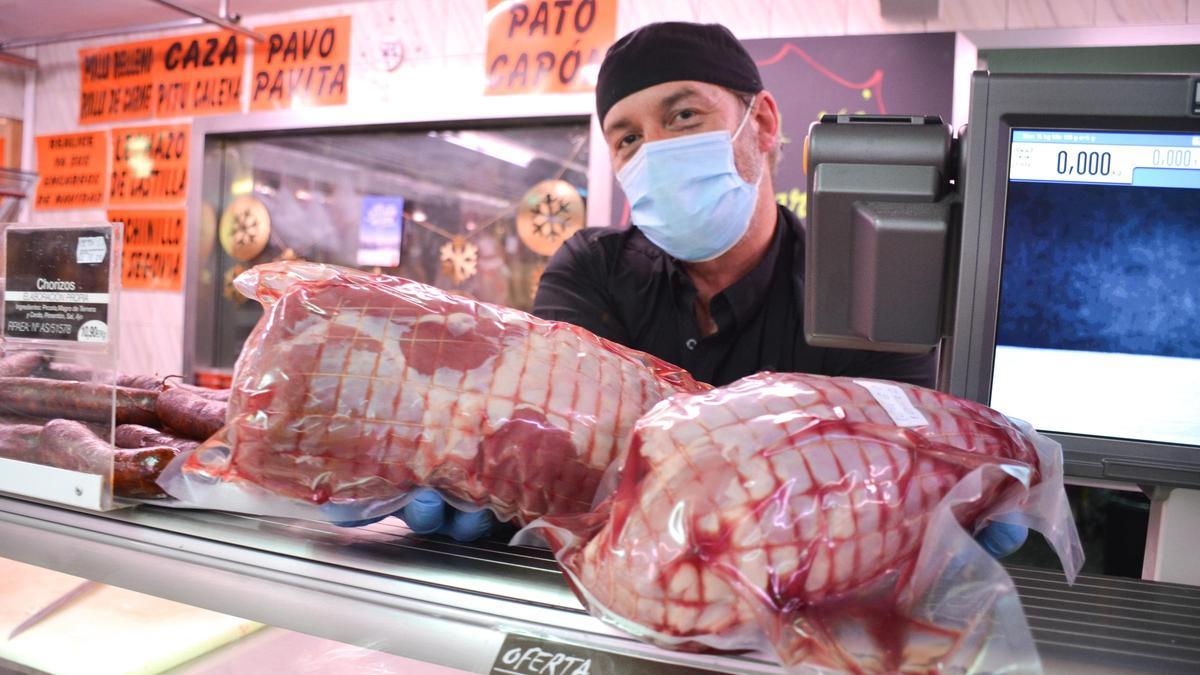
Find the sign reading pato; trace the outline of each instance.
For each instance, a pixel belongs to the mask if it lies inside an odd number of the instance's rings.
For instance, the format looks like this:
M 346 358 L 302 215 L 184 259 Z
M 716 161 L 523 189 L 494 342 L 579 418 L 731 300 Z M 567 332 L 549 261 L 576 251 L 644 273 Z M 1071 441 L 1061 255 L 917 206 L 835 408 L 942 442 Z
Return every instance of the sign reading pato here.
M 593 90 L 603 55 L 615 39 L 617 0 L 488 0 L 488 36 L 486 60 L 487 95 L 584 92 Z

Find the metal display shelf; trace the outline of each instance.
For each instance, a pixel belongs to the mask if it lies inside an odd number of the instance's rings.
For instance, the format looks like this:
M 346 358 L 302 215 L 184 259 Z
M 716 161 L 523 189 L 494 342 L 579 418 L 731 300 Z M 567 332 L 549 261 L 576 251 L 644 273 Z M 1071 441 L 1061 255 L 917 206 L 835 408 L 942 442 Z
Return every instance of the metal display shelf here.
M 518 633 L 652 660 L 727 673 L 778 673 L 778 665 L 750 658 L 670 652 L 637 642 L 587 614 L 567 587 L 548 551 L 489 542 L 468 545 L 414 535 L 393 519 L 353 531 L 315 523 L 256 518 L 222 513 L 143 507 L 101 514 L 76 511 L 0 496 L 0 556 L 276 626 L 478 673 L 487 673 L 507 633 Z M 1009 568 L 1019 590 L 1047 673 L 1196 672 L 1200 667 L 1200 588 L 1085 575 L 1069 588 L 1061 574 L 1025 568 Z

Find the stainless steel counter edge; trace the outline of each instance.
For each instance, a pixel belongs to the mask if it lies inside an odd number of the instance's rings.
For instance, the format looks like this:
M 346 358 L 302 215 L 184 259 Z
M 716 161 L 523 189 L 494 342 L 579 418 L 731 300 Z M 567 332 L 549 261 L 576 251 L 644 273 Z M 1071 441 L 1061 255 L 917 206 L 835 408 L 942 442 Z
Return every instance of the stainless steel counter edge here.
M 442 665 L 480 673 L 488 671 L 506 632 L 523 633 L 664 662 L 733 673 L 777 673 L 779 666 L 745 659 L 666 651 L 632 640 L 585 613 L 395 578 L 357 569 L 249 548 L 125 521 L 119 516 L 84 513 L 0 496 L 0 556 L 263 623 Z
M 588 615 L 570 591 L 548 550 L 484 541 L 467 544 L 415 535 L 394 518 L 362 528 L 344 529 L 327 524 L 202 511 L 143 507 L 100 514 L 72 510 L 0 496 L 0 556 L 309 634 L 473 672 L 487 672 L 507 632 L 526 634 L 657 661 L 732 673 L 779 673 L 781 668 L 764 660 L 665 651 L 639 642 Z M 1200 588 L 1084 574 L 1068 587 L 1061 572 L 1008 566 L 1047 673 L 1200 673 Z

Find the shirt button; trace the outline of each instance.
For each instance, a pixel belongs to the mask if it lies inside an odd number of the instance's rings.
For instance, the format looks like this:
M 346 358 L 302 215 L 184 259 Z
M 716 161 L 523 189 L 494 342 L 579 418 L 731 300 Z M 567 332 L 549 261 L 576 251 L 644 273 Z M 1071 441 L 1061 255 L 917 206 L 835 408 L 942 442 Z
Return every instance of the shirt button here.
M 685 343 L 686 348 L 690 351 L 695 349 L 697 343 L 697 339 L 691 338 L 693 339 L 688 339 Z

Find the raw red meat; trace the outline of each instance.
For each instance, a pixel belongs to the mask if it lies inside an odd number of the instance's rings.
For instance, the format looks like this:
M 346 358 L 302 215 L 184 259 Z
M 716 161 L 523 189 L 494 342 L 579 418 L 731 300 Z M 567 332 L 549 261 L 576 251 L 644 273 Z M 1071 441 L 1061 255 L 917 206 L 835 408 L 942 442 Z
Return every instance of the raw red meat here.
M 625 451 L 634 423 L 649 408 L 669 394 L 705 390 L 685 372 L 645 354 L 620 347 L 571 325 L 544 321 L 518 311 L 458 297 L 416 282 L 302 262 L 261 265 L 237 278 L 238 289 L 264 303 L 267 312 L 249 338 L 236 366 L 223 452 L 203 447 L 182 466 L 182 483 L 166 484 L 171 494 L 207 507 L 246 510 L 245 500 L 229 508 L 212 484 L 264 487 L 269 498 L 253 504 L 255 512 L 344 520 L 380 515 L 417 486 L 435 487 L 457 505 L 492 508 L 500 517 L 526 522 L 543 514 L 587 511 L 604 470 Z M 303 504 L 339 507 L 315 511 Z
M 765 636 L 786 664 L 820 665 L 841 670 L 890 671 L 944 663 L 944 652 L 963 647 L 955 631 L 915 619 L 904 598 L 912 599 L 914 567 L 929 525 L 947 493 L 978 467 L 998 469 L 977 472 L 971 499 L 953 507 L 953 518 L 970 528 L 986 508 L 1041 481 L 1038 450 L 1028 435 L 991 408 L 911 385 L 794 374 L 759 374 L 707 393 L 677 396 L 655 407 L 639 423 L 615 493 L 591 515 L 548 519 L 537 524 L 553 545 L 578 594 L 594 613 L 641 637 L 671 647 L 744 648 Z M 929 653 L 917 653 L 918 631 Z M 977 549 L 964 533 L 964 545 Z

